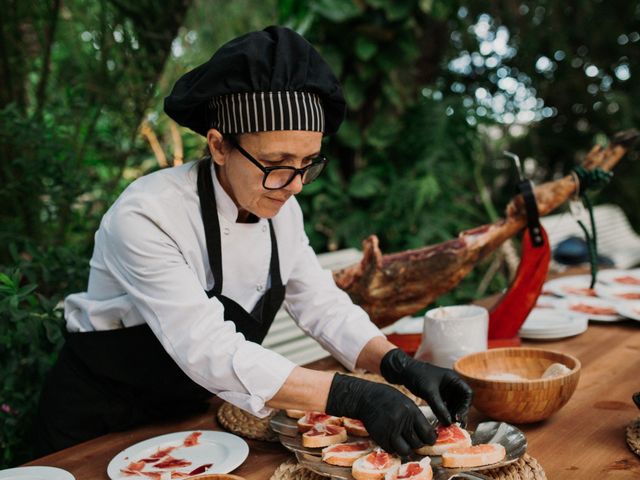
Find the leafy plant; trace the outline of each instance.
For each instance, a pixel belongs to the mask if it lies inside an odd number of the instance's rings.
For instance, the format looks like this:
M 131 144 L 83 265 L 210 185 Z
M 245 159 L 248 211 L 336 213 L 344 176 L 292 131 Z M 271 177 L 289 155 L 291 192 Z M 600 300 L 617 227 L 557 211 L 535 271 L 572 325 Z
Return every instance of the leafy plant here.
M 0 272 L 0 447 L 2 454 L 0 461 L 0 469 L 29 459 L 31 455 L 30 446 L 30 436 L 41 387 L 46 373 L 52 365 L 63 338 L 63 325 L 62 312 L 58 305 L 57 299 L 44 297 L 36 292 L 37 285 L 25 282 L 25 278 L 19 270 Z
M 340 78 L 348 107 L 347 119 L 336 137 L 328 140 L 325 147 L 332 158 L 327 173 L 313 184 L 305 188 L 299 198 L 308 221 L 307 232 L 315 249 L 321 251 L 347 247 L 361 248 L 361 240 L 371 234 L 378 235 L 382 251 L 389 252 L 421 247 L 450 239 L 460 231 L 493 220 L 494 208 L 490 200 L 481 201 L 478 187 L 484 175 L 495 176 L 496 170 L 491 163 L 485 164 L 486 147 L 478 120 L 468 121 L 468 107 L 457 95 L 436 95 L 438 64 L 447 51 L 445 18 L 452 12 L 445 2 L 396 2 L 380 0 L 303 2 L 288 0 L 279 2 L 282 19 L 301 31 L 320 49 Z M 454 292 L 454 301 L 466 301 L 474 298 L 476 292 L 470 280 Z M 499 274 L 490 289 L 502 288 L 507 280 Z M 477 285 L 481 271 L 473 278 Z

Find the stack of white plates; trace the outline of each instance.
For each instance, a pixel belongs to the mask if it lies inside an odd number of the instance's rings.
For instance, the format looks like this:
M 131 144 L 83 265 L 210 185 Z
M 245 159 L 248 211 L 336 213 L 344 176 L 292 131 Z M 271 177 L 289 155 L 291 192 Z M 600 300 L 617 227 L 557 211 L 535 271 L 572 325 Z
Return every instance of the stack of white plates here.
M 588 318 L 583 315 L 577 315 L 567 311 L 555 310 L 547 308 L 534 308 L 531 312 L 522 326 L 519 332 L 521 338 L 545 340 L 558 339 L 574 336 L 583 333 L 588 328 Z

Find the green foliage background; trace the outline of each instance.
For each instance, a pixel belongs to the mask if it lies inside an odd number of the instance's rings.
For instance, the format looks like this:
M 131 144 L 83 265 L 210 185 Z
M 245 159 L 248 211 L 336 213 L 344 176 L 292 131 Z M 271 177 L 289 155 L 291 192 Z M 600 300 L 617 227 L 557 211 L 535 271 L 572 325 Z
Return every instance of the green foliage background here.
M 55 358 L 63 333 L 61 301 L 67 294 L 85 289 L 94 233 L 105 210 L 133 179 L 161 167 L 139 128 L 144 120 L 171 163 L 177 150 L 174 127 L 162 112 L 162 101 L 179 75 L 209 58 L 215 49 L 236 35 L 277 23 L 288 25 L 305 35 L 322 53 L 342 80 L 349 116 L 337 136 L 324 141 L 331 162 L 327 173 L 299 195 L 306 217 L 306 230 L 317 252 L 358 246 L 367 235 L 378 234 L 384 252 L 415 248 L 449 239 L 462 230 L 497 219 L 513 191 L 514 168 L 500 156 L 505 147 L 526 159 L 536 181 L 544 181 L 569 170 L 594 143 L 639 123 L 640 1 L 539 1 L 357 0 L 233 0 L 185 0 L 124 2 L 120 0 L 80 0 L 33 2 L 0 0 L 1 21 L 0 90 L 0 369 L 0 468 L 18 464 L 30 458 L 28 435 L 42 379 Z M 622 163 L 612 184 L 596 200 L 620 204 L 638 231 L 640 227 L 639 159 L 634 151 Z M 487 264 L 480 265 L 456 290 L 438 300 L 442 303 L 467 301 L 507 286 L 508 270 L 499 257 L 489 260 L 499 267 L 485 279 Z M 178 134 L 186 160 L 198 158 L 204 142 L 181 128 Z

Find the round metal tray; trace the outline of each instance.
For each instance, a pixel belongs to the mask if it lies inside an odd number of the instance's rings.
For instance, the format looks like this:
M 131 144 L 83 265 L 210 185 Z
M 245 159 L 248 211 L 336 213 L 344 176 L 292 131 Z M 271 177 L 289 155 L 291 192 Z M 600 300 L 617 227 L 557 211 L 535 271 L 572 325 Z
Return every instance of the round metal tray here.
M 506 451 L 505 459 L 500 462 L 486 466 L 461 469 L 446 468 L 441 466 L 442 460 L 441 456 L 430 456 L 435 480 L 446 480 L 454 478 L 481 479 L 488 479 L 478 471 L 498 468 L 515 462 L 527 452 L 527 442 L 524 433 L 514 426 L 503 422 L 484 422 L 479 424 L 475 430 L 470 432 L 473 444 L 490 443 L 498 443 L 504 446 Z M 353 480 L 350 468 L 331 465 L 321 461 L 321 448 L 309 448 L 302 445 L 301 436 L 298 431 L 297 421 L 288 417 L 281 411 L 271 419 L 270 426 L 278 435 L 283 446 L 295 453 L 300 464 L 320 475 L 341 480 Z M 414 454 L 407 459 L 412 461 L 424 458 L 424 456 Z M 363 437 L 349 437 L 348 441 L 362 441 Z

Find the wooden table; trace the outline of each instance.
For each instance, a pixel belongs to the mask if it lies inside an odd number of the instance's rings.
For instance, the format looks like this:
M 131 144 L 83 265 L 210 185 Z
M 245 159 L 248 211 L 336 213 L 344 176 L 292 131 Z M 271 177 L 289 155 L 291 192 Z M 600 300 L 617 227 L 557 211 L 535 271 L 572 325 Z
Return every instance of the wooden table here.
M 582 363 L 581 377 L 577 390 L 567 405 L 550 419 L 537 424 L 520 426 L 527 436 L 530 454 L 542 464 L 550 480 L 579 479 L 614 480 L 640 478 L 640 459 L 629 450 L 625 441 L 625 426 L 640 413 L 631 400 L 632 393 L 640 390 L 640 322 L 625 321 L 613 324 L 591 324 L 587 332 L 574 338 L 553 342 L 525 342 L 526 345 L 559 350 L 577 356 Z M 215 398 L 208 413 L 176 422 L 148 426 L 126 432 L 107 435 L 33 461 L 27 464 L 56 466 L 68 470 L 79 480 L 107 480 L 106 468 L 111 458 L 123 449 L 137 442 L 157 435 L 177 431 L 199 429 L 221 429 L 215 421 L 215 409 L 222 403 Z M 234 473 L 250 480 L 267 480 L 279 464 L 292 456 L 282 446 L 265 442 L 249 441 L 250 457 Z M 318 369 L 327 369 L 336 365 L 332 359 L 325 359 L 310 365 Z M 484 420 L 477 412 L 472 412 L 471 421 Z

